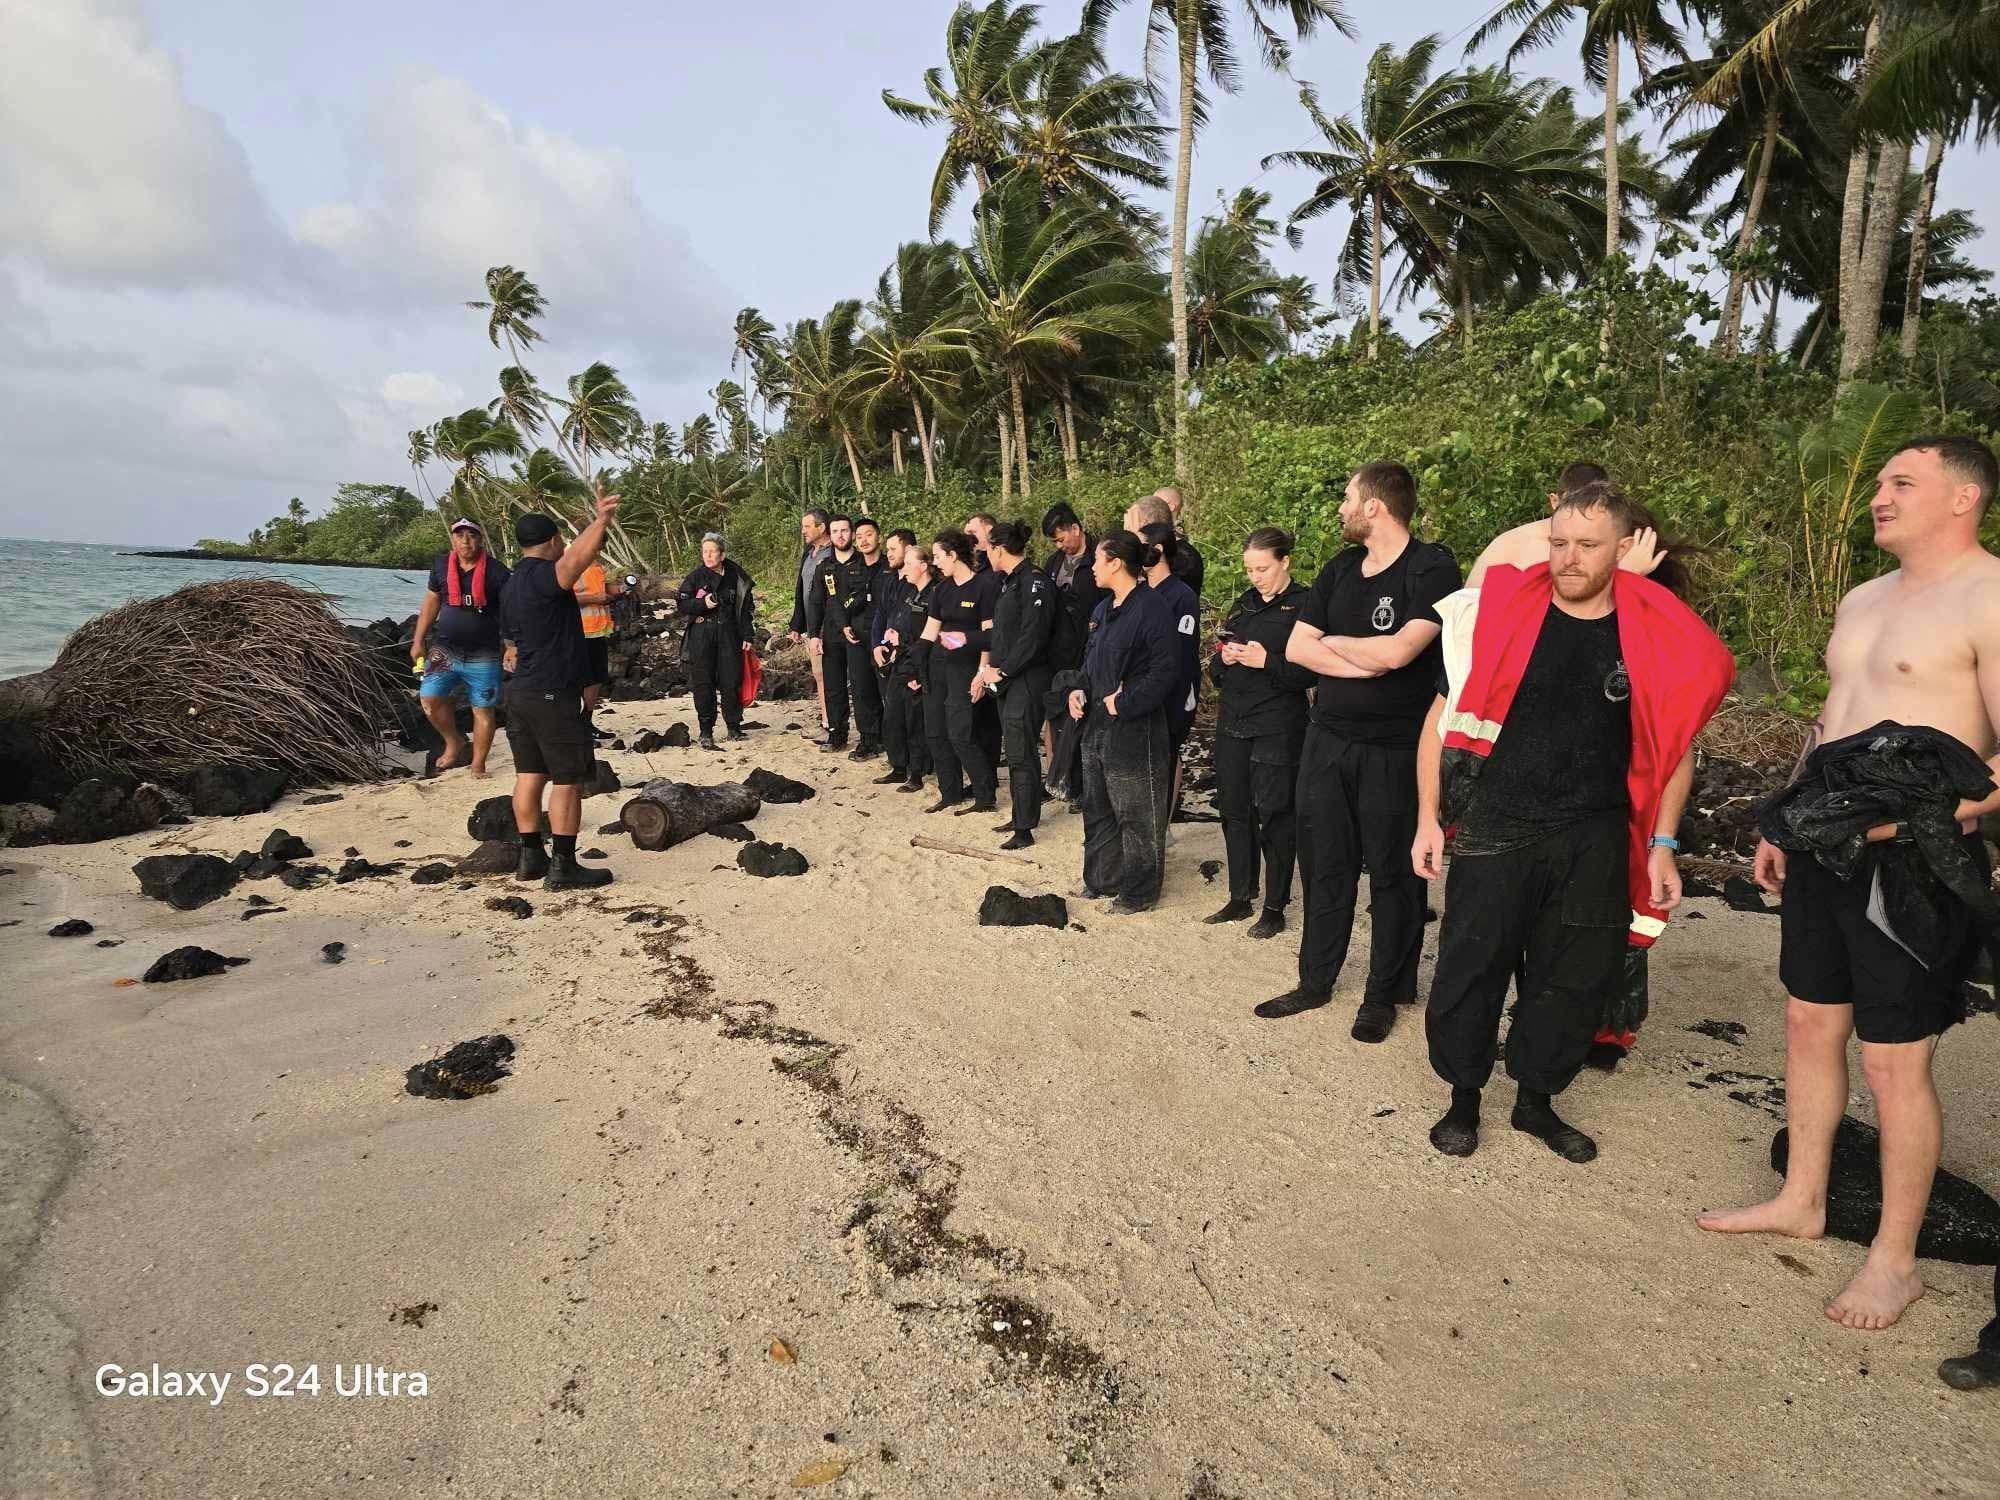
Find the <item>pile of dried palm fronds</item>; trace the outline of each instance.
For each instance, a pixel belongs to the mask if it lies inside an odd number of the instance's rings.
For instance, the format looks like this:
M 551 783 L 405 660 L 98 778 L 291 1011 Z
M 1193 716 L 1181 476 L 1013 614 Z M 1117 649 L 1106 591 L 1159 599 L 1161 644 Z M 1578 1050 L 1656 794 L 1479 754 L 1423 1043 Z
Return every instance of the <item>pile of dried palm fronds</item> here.
M 363 649 L 346 636 L 323 595 L 276 580 L 250 578 L 191 585 L 168 595 L 130 603 L 87 623 L 72 635 L 49 671 L 49 708 L 37 728 L 48 753 L 76 775 L 113 771 L 169 782 L 218 763 L 283 768 L 297 780 L 375 780 L 386 773 L 378 729 L 394 712 L 381 678 Z
M 1751 765 L 1775 765 L 1788 772 L 1802 754 L 1811 726 L 1810 721 L 1765 703 L 1754 702 L 1732 695 L 1726 698 L 1697 739 L 1697 747 L 1704 753 Z

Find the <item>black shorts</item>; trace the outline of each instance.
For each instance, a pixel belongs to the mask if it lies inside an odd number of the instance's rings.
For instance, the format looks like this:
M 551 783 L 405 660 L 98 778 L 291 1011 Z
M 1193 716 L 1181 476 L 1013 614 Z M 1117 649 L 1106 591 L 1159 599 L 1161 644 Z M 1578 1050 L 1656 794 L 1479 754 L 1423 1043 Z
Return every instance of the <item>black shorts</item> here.
M 609 679 L 609 637 L 585 637 L 590 671 L 587 686 L 607 685 Z
M 1868 919 L 1873 870 L 1872 856 L 1853 881 L 1840 880 L 1809 854 L 1789 854 L 1782 897 L 1780 977 L 1789 995 L 1807 1003 L 1854 1006 L 1854 1031 L 1862 1042 L 1888 1044 L 1915 1042 L 1934 1037 L 1965 1017 L 1962 986 L 1977 950 L 1970 938 L 1961 946 L 1962 961 L 1944 963 L 1929 969 Z
M 520 774 L 546 776 L 557 785 L 590 783 L 595 774 L 595 754 L 591 729 L 579 695 L 517 690 L 510 685 L 506 695 L 506 728 L 516 770 Z

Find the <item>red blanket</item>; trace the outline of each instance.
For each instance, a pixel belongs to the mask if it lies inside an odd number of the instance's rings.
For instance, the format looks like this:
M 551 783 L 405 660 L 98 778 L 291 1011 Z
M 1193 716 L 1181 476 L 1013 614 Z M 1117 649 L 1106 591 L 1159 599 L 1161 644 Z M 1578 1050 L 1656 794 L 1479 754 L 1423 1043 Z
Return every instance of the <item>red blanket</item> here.
M 1628 879 L 1633 914 L 1627 940 L 1637 947 L 1649 947 L 1665 927 L 1667 913 L 1650 903 L 1649 844 L 1667 783 L 1730 686 L 1735 666 L 1732 654 L 1700 618 L 1667 589 L 1623 569 L 1615 577 L 1615 599 L 1621 648 L 1631 685 L 1632 742 L 1627 782 L 1631 811 L 1628 829 Z M 1545 563 L 1526 570 L 1497 565 L 1484 574 L 1467 677 L 1446 719 L 1445 776 L 1452 782 L 1475 776 L 1499 737 L 1552 601 L 1552 577 Z

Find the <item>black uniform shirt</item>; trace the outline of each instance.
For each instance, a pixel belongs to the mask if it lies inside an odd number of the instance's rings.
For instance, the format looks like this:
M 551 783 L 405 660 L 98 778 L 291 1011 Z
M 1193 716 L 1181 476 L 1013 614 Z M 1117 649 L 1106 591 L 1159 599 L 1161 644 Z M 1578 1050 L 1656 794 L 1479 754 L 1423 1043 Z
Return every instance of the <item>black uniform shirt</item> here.
M 1317 673 L 1286 659 L 1284 650 L 1308 597 L 1308 590 L 1294 579 L 1283 593 L 1268 601 L 1252 586 L 1232 607 L 1222 629 L 1239 642 L 1262 644 L 1267 659 L 1264 668 L 1225 664 L 1219 652 L 1212 657 L 1208 673 L 1220 692 L 1217 734 L 1253 740 L 1270 734 L 1302 734 L 1308 719 L 1307 691 L 1317 680 Z
M 988 646 L 991 663 L 1010 679 L 1047 664 L 1047 653 L 1056 611 L 1060 606 L 1055 589 L 1044 575 L 1023 559 L 1004 579 L 993 613 L 993 628 Z
M 990 571 L 974 574 L 961 584 L 940 578 L 932 612 L 940 622 L 940 647 L 948 660 L 958 664 L 969 658 L 974 664 L 986 644 L 983 622 L 993 619 L 1001 577 Z M 955 650 L 943 644 L 942 635 L 955 634 L 964 636 L 964 643 Z
M 1374 576 L 1363 576 L 1364 547 L 1351 547 L 1326 564 L 1313 585 L 1299 619 L 1327 635 L 1362 638 L 1393 636 L 1411 621 L 1426 620 L 1441 624 L 1435 605 L 1462 585 L 1457 565 L 1447 548 L 1412 538 L 1395 561 Z M 1408 664 L 1373 678 L 1318 677 L 1312 721 L 1347 739 L 1361 743 L 1414 746 L 1431 704 L 1442 659 L 1442 645 L 1435 640 Z

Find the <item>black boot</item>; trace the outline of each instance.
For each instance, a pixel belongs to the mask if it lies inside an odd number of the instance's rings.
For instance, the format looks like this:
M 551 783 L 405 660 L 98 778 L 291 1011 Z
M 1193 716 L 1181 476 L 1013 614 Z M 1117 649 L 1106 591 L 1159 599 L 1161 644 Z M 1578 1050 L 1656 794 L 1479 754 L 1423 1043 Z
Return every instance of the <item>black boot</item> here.
M 870 736 L 865 735 L 860 738 L 858 745 L 850 755 L 850 759 L 859 762 L 882 755 L 884 751 L 880 741 Z
M 741 725 L 730 725 L 727 731 L 726 738 L 731 741 L 745 741 L 748 737 Z
M 1938 1368 L 1938 1377 L 1955 1389 L 1967 1391 L 1991 1387 L 2000 1387 L 2000 1352 L 1978 1349 L 1969 1354 L 1947 1359 Z
M 703 730 L 699 736 L 698 741 L 699 748 L 708 751 L 717 751 L 719 748 L 715 740 L 712 730 Z
M 1358 1008 L 1350 1033 L 1353 1039 L 1366 1043 L 1379 1043 L 1387 1039 L 1394 1025 L 1396 1016 L 1395 1007 L 1391 1002 L 1364 999 Z
M 1204 924 L 1213 925 L 1236 922 L 1248 917 L 1253 909 L 1250 902 L 1230 899 L 1225 906 L 1214 913 L 1202 919 Z
M 1551 1096 L 1524 1088 L 1520 1089 L 1511 1119 L 1513 1128 L 1541 1140 L 1555 1153 L 1574 1163 L 1589 1163 L 1598 1155 L 1596 1143 L 1583 1132 L 1561 1120 L 1553 1110 Z
M 1247 930 L 1247 935 L 1254 939 L 1269 939 L 1285 931 L 1286 923 L 1284 912 L 1266 907 L 1262 912 L 1257 922 Z
M 515 878 L 521 880 L 540 880 L 547 874 L 550 868 L 550 859 L 540 835 L 523 835 L 521 839 Z
M 543 884 L 545 890 L 554 891 L 592 889 L 608 885 L 614 878 L 612 872 L 605 868 L 580 866 L 572 849 L 557 849 L 550 862 Z
M 901 768 L 891 767 L 884 774 L 872 779 L 870 784 L 877 785 L 894 785 L 905 782 L 907 778 L 907 772 Z
M 1283 1019 L 1325 1006 L 1330 1002 L 1330 993 L 1307 990 L 1302 987 L 1297 987 L 1254 1007 L 1253 1014 L 1262 1019 Z
M 1430 1130 L 1430 1141 L 1441 1154 L 1463 1157 L 1472 1155 L 1478 1144 L 1480 1089 L 1453 1087 L 1450 1110 Z
M 1003 850 L 1015 850 L 1032 846 L 1035 842 L 1032 833 L 1026 830 L 1015 830 L 1010 837 L 999 846 Z

